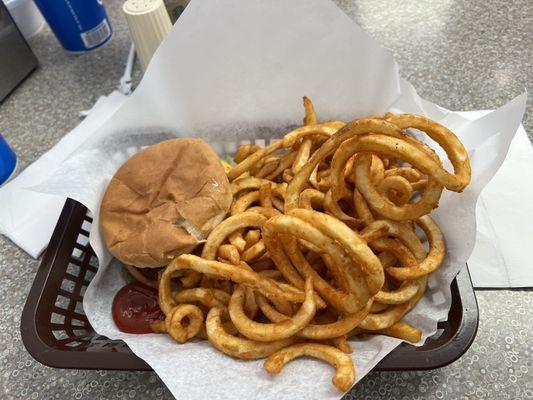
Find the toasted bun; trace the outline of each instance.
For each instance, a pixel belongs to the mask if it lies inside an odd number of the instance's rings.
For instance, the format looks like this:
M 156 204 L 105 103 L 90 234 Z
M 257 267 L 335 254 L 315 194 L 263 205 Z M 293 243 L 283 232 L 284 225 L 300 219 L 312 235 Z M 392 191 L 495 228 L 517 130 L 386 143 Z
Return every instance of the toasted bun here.
M 199 139 L 172 139 L 150 146 L 132 157 L 120 168 L 112 179 L 103 198 L 100 210 L 100 221 L 106 243 L 112 254 L 122 262 L 139 267 L 160 267 L 166 265 L 175 257 L 181 254 L 191 252 L 199 243 L 203 241 L 214 227 L 223 220 L 231 205 L 232 197 L 228 179 L 217 155 L 205 142 Z

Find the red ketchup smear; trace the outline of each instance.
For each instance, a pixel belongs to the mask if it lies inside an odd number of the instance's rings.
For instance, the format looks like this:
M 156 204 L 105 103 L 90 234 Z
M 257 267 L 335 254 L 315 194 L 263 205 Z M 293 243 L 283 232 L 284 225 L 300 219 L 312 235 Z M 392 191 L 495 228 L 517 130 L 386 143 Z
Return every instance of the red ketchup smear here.
M 164 315 L 161 310 L 158 303 L 158 294 L 157 290 L 146 286 L 138 282 L 132 282 L 121 289 L 116 295 L 113 301 L 112 308 L 112 313 L 114 321 L 120 331 L 127 333 L 143 334 L 146 333 L 154 333 L 150 326 L 151 322 L 164 319 Z

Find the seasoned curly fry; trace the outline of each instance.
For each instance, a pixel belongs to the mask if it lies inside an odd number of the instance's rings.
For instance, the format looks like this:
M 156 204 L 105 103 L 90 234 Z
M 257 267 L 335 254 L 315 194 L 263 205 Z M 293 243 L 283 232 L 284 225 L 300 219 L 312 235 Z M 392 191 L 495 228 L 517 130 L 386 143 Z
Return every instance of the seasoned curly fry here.
M 285 208 L 284 205 L 283 201 L 276 197 L 273 197 L 272 200 L 272 202 L 275 208 L 282 213 L 283 213 Z
M 387 273 L 397 279 L 402 280 L 412 279 L 427 275 L 440 267 L 445 255 L 445 242 L 444 237 L 438 226 L 433 220 L 432 218 L 427 215 L 417 219 L 417 224 L 422 228 L 429 240 L 430 249 L 427 257 L 416 266 L 399 268 L 391 267 L 387 269 Z
M 287 169 L 283 171 L 282 176 L 282 180 L 286 183 L 290 182 L 292 179 L 294 175 L 294 174 L 291 169 Z
M 368 241 L 373 241 L 379 238 L 379 237 L 390 236 L 397 238 L 408 248 L 419 261 L 423 260 L 426 256 L 426 252 L 420 240 L 410 226 L 393 221 L 385 220 L 379 220 L 373 222 L 366 227 L 361 233 L 362 238 Z M 376 231 L 378 231 L 381 236 L 376 237 Z M 387 231 L 385 234 L 384 227 Z
M 423 294 L 427 284 L 427 275 L 421 278 L 418 278 L 417 282 L 419 286 L 417 293 L 408 302 L 396 305 L 388 309 L 384 312 L 376 314 L 368 314 L 365 318 L 359 325 L 360 329 L 373 330 L 387 329 L 397 322 L 409 311 L 415 306 Z
M 420 329 L 414 327 L 406 323 L 398 322 L 387 328 L 381 330 L 373 331 L 368 331 L 368 333 L 380 334 L 388 336 L 394 337 L 405 340 L 412 343 L 416 343 L 420 341 L 422 336 Z
M 234 246 L 230 244 L 223 244 L 225 245 L 221 245 L 218 249 L 218 253 L 217 253 L 220 258 L 228 260 L 231 264 L 238 265 L 240 262 L 240 255 L 238 249 Z
M 309 222 L 324 233 L 341 244 L 349 256 L 365 275 L 368 287 L 371 294 L 377 293 L 383 284 L 384 278 L 383 269 L 381 264 L 375 255 L 362 239 L 359 235 L 331 216 L 313 211 L 301 209 L 290 210 L 288 214 Z
M 233 204 L 231 210 L 231 214 L 233 215 L 241 213 L 247 210 L 252 204 L 260 201 L 260 195 L 259 190 L 249 192 L 236 199 Z M 270 200 L 277 209 L 281 208 L 283 211 L 283 203 L 280 203 L 279 197 L 283 198 L 285 190 L 284 186 L 280 185 L 276 185 L 272 191 L 272 195 L 270 198 Z M 266 207 L 260 207 L 263 209 Z
M 284 365 L 296 358 L 303 356 L 313 357 L 328 362 L 336 368 L 336 372 L 331 381 L 342 391 L 347 391 L 355 383 L 355 368 L 351 358 L 337 348 L 330 346 L 314 343 L 297 344 L 284 348 L 269 356 L 264 365 L 265 369 L 270 373 L 276 374 L 280 373 Z
M 248 339 L 240 338 L 230 334 L 224 329 L 221 318 L 224 310 L 215 307 L 210 310 L 207 316 L 206 323 L 206 330 L 208 339 L 219 351 L 236 358 L 249 360 L 252 359 L 258 359 L 266 357 L 282 348 L 287 346 L 294 342 L 294 338 L 289 338 L 276 341 L 266 342 L 260 342 Z
M 367 225 L 373 222 L 375 218 L 374 217 L 366 201 L 359 191 L 355 188 L 353 195 L 354 206 L 357 216 Z
M 211 232 L 206 241 L 202 253 L 202 257 L 212 261 L 217 254 L 217 250 L 224 241 L 228 235 L 237 230 L 243 228 L 260 228 L 267 220 L 267 218 L 258 213 L 246 212 L 228 218 L 221 223 Z
M 372 305 L 370 311 L 370 313 L 378 313 L 387 309 L 388 307 L 389 309 L 389 305 L 387 304 L 380 303 L 375 301 Z
M 283 147 L 288 148 L 293 147 L 298 140 L 302 138 L 309 136 L 318 135 L 328 137 L 332 135 L 345 125 L 344 123 L 339 121 L 332 121 L 321 124 L 307 125 L 296 129 L 289 133 L 282 139 L 283 143 Z
M 411 167 L 395 167 L 389 169 L 385 171 L 385 178 L 390 177 L 397 176 L 405 178 L 411 185 L 411 188 L 413 191 L 425 188 L 427 185 L 427 180 L 422 173 L 415 169 Z
M 315 210 L 323 208 L 325 195 L 318 190 L 314 189 L 307 189 L 302 192 L 299 200 L 299 204 L 300 208 L 303 208 L 311 210 Z
M 342 210 L 337 201 L 333 200 L 332 197 L 331 190 L 328 190 L 324 198 L 323 205 L 326 212 L 327 213 L 335 217 L 353 229 L 358 229 L 364 226 L 364 220 L 353 217 L 347 214 Z M 349 201 L 352 197 L 352 193 L 346 192 L 344 197 L 342 198 Z
M 255 212 L 260 214 L 268 218 L 270 218 L 277 215 L 280 215 L 280 211 L 276 209 L 272 208 L 268 208 L 257 206 L 253 206 L 255 207 L 251 207 L 246 210 L 248 212 Z
M 231 215 L 235 215 L 244 212 L 248 208 L 254 203 L 259 202 L 259 190 L 255 191 L 249 192 L 243 195 L 236 199 L 232 205 L 231 210 Z
M 401 129 L 394 125 L 382 120 L 366 119 L 362 119 L 351 122 L 337 131 L 312 155 L 308 162 L 294 177 L 288 186 L 285 199 L 288 210 L 292 209 L 297 207 L 299 195 L 304 188 L 313 170 L 319 165 L 321 161 L 334 152 L 339 145 L 345 140 L 356 135 L 362 135 L 370 133 L 382 133 L 399 138 L 403 135 Z
M 305 96 L 303 98 L 304 109 L 305 111 L 305 116 L 303 120 L 304 125 L 313 125 L 317 123 L 317 117 L 313 104 L 309 98 Z
M 344 264 L 347 260 L 343 258 L 334 257 L 334 260 L 326 255 L 323 255 L 324 264 L 329 272 L 337 283 L 338 288 L 334 287 L 327 281 L 321 277 L 315 269 L 309 263 L 299 248 L 295 239 L 290 237 L 283 238 L 285 248 L 291 259 L 298 269 L 301 274 L 307 278 L 312 278 L 318 293 L 323 297 L 341 314 L 349 314 L 362 307 L 369 297 L 368 291 L 365 285 L 359 283 L 363 280 L 357 271 L 344 272 L 339 266 Z M 339 249 L 340 253 L 343 250 Z
M 202 326 L 203 320 L 203 313 L 199 307 L 189 304 L 180 304 L 175 307 L 166 315 L 165 324 L 166 331 L 179 343 L 184 343 L 189 339 L 197 335 Z M 188 323 L 185 325 L 182 321 L 187 318 Z
M 194 271 L 189 271 L 180 278 L 181 284 L 184 289 L 192 288 L 198 285 L 202 279 L 202 275 Z
M 212 230 L 204 244 L 201 257 L 189 254 L 178 256 L 166 267 L 159 280 L 159 305 L 166 318 L 151 325 L 154 332 L 166 332 L 182 344 L 192 337 L 206 338 L 221 352 L 239 359 L 268 358 L 264 366 L 269 373 L 278 373 L 289 360 L 305 355 L 328 361 L 338 369 L 332 381 L 340 390 L 347 391 L 355 381 L 355 368 L 348 354 L 353 351 L 346 339 L 358 334 L 387 335 L 417 344 L 422 338 L 422 330 L 400 321 L 416 305 L 426 290 L 429 274 L 442 266 L 446 250 L 444 236 L 429 214 L 437 205 L 444 189 L 461 192 L 472 179 L 468 154 L 455 135 L 446 128 L 424 117 L 408 114 L 378 114 L 346 123 L 339 121 L 319 122 L 313 104 L 304 96 L 304 124 L 263 148 L 250 144 L 241 146 L 234 158 L 237 164 L 227 172 L 233 197 L 230 215 Z M 421 130 L 442 147 L 453 167 L 453 174 L 447 171 L 436 153 L 428 146 L 411 135 L 408 128 Z M 208 313 L 204 323 L 202 310 Z
M 240 229 L 229 234 L 228 237 L 229 242 L 240 252 L 244 251 L 245 247 L 246 247 L 246 243 L 243 237 Z
M 270 208 L 272 207 L 272 186 L 270 182 L 262 185 L 261 186 L 259 190 L 259 199 L 261 207 Z
M 250 230 L 246 233 L 244 238 L 246 243 L 246 247 L 244 248 L 248 248 L 252 246 L 257 243 L 261 239 L 261 235 L 260 230 L 256 229 L 251 229 L 253 230 Z
M 165 325 L 165 321 L 163 320 L 155 320 L 150 323 L 150 327 L 154 333 L 167 333 L 167 331 Z
M 419 285 L 417 281 L 414 280 L 410 281 L 404 281 L 401 285 L 397 290 L 389 291 L 379 291 L 374 297 L 375 301 L 385 304 L 400 304 L 404 303 L 408 301 L 415 296 L 418 291 Z
M 282 321 L 275 323 L 260 323 L 250 320 L 244 312 L 244 286 L 239 285 L 232 295 L 228 309 L 232 322 L 243 335 L 250 339 L 266 342 L 276 340 L 288 338 L 292 336 L 309 324 L 315 314 L 316 309 L 316 305 L 313 293 L 312 282 L 308 279 L 305 285 L 305 300 L 295 315 Z
M 415 203 L 409 203 L 398 206 L 385 197 L 381 196 L 371 181 L 369 170 L 370 164 L 370 157 L 364 153 L 356 160 L 356 186 L 372 209 L 387 218 L 398 221 L 405 221 L 414 219 L 429 213 L 433 208 L 437 207 L 443 188 L 440 184 L 431 177 L 429 178 L 427 186 L 419 200 Z M 412 147 L 410 150 L 406 150 L 406 152 L 415 151 L 416 147 Z M 437 168 L 435 165 L 427 168 Z M 422 152 L 416 154 L 420 156 Z
M 296 157 L 292 166 L 292 172 L 297 173 L 307 161 L 309 158 L 313 144 L 312 140 L 308 138 L 305 138 L 299 148 Z M 308 98 L 304 96 L 303 101 L 305 110 L 304 125 L 313 125 L 317 124 L 317 117 L 312 102 Z
M 230 185 L 234 197 L 243 191 L 250 190 L 258 190 L 262 185 L 270 183 L 274 188 L 276 185 L 267 180 L 254 177 L 246 177 L 244 178 L 240 178 L 233 181 Z
M 250 144 L 246 144 L 248 145 L 243 145 L 239 147 L 239 149 L 234 158 L 235 163 L 240 163 L 250 155 L 256 151 L 259 150 L 259 146 L 252 145 Z
M 196 256 L 188 254 L 184 254 L 173 260 L 165 270 L 161 278 L 159 288 L 159 303 L 163 313 L 167 314 L 177 305 L 172 295 L 172 289 L 170 283 L 171 278 L 176 275 L 185 270 L 193 270 L 214 276 L 218 279 L 230 280 L 236 283 L 241 283 L 259 291 L 268 298 L 274 298 L 299 303 L 304 302 L 304 293 L 296 288 L 283 287 L 275 281 L 265 277 L 251 270 L 244 269 L 240 267 L 215 261 L 209 260 Z
M 282 246 L 277 239 L 273 231 L 271 235 L 267 230 L 263 234 L 263 240 L 265 245 L 272 260 L 277 268 L 288 282 L 298 288 L 304 288 L 304 281 L 297 270 L 294 267 L 285 252 Z
M 339 336 L 341 337 L 331 339 L 331 343 L 337 348 L 343 352 L 347 354 L 351 354 L 353 352 L 352 348 L 348 342 L 347 341 L 345 336 Z
M 288 153 L 287 153 L 282 156 L 278 165 L 274 170 L 265 176 L 266 179 L 268 179 L 272 180 L 281 175 L 283 171 L 289 168 L 293 164 L 295 159 L 296 159 L 297 153 L 293 151 L 292 151 Z
M 385 270 L 389 267 L 394 265 L 397 261 L 397 259 L 389 252 L 385 251 L 378 254 L 378 257 L 383 266 Z
M 450 190 L 460 192 L 470 183 L 471 175 L 471 169 L 467 152 L 462 143 L 453 132 L 436 122 L 422 116 L 409 114 L 401 114 L 396 116 L 392 116 L 387 120 L 403 129 L 410 128 L 415 128 L 424 132 L 444 149 L 454 168 L 455 175 L 439 170 L 433 172 L 438 174 L 439 182 Z M 421 168 L 419 168 L 421 172 L 426 172 Z
M 305 164 L 309 158 L 311 150 L 313 143 L 311 139 L 305 138 L 299 148 L 294 160 L 291 170 L 293 173 L 297 173 Z
M 228 180 L 232 181 L 240 176 L 245 172 L 252 166 L 257 163 L 263 158 L 275 152 L 283 147 L 283 141 L 277 141 L 264 148 L 256 151 L 242 161 L 228 172 Z
M 330 238 L 325 235 L 308 223 L 295 217 L 287 215 L 281 215 L 271 218 L 263 227 L 263 233 L 267 246 L 272 237 L 276 243 L 276 236 L 280 234 L 289 235 L 283 242 L 289 252 L 289 257 L 298 257 L 302 264 L 295 262 L 295 266 L 301 267 L 300 273 L 305 274 L 306 278 L 313 277 L 318 293 L 322 296 L 327 296 L 335 302 L 336 307 L 338 307 L 346 313 L 350 313 L 355 311 L 365 304 L 369 296 L 366 286 L 353 277 L 359 272 L 352 270 L 350 274 L 339 266 L 349 263 L 343 250 Z M 319 247 L 337 261 L 331 266 L 335 268 L 332 271 L 337 278 L 337 282 L 344 286 L 345 289 L 349 289 L 348 293 L 331 294 L 331 285 L 323 286 L 320 278 L 312 268 L 306 266 L 307 262 L 303 256 L 299 256 L 295 240 L 289 236 L 293 235 L 310 242 Z M 273 244 L 271 254 L 283 254 L 277 250 Z M 284 267 L 294 272 L 294 268 L 289 262 Z M 333 300 L 338 298 L 338 302 Z
M 320 340 L 331 339 L 348 333 L 358 326 L 361 322 L 369 313 L 372 302 L 370 300 L 365 307 L 357 312 L 356 313 L 347 315 L 336 321 L 324 324 L 310 324 L 300 331 L 297 336 L 308 339 Z M 282 321 L 288 317 L 268 304 L 265 297 L 261 295 L 257 295 L 257 301 L 259 306 L 262 311 L 271 321 L 278 322 Z
M 263 240 L 259 241 L 248 248 L 242 253 L 242 260 L 248 263 L 252 262 L 259 259 L 264 253 L 265 251 L 265 245 Z
M 210 288 L 194 288 L 190 289 L 186 289 L 178 292 L 174 297 L 175 302 L 179 304 L 197 302 L 209 308 L 216 307 L 222 307 L 226 306 L 229 302 L 231 296 L 227 293 L 221 290 Z
M 382 161 L 379 157 L 372 153 L 371 160 L 370 173 L 371 179 L 374 184 L 378 184 L 380 182 L 384 179 L 384 171 L 385 173 L 384 165 Z M 357 160 L 358 155 L 353 156 L 354 160 L 354 166 L 356 158 Z M 347 163 L 353 157 L 351 157 L 345 162 Z M 333 160 L 332 163 L 333 165 Z
M 417 268 L 418 264 L 417 259 L 413 255 L 410 250 L 397 239 L 392 239 L 383 238 L 372 241 L 369 246 L 374 250 L 379 252 L 386 251 L 392 253 L 404 268 L 408 268 L 412 269 Z
M 259 168 L 257 172 L 253 172 L 253 169 L 251 173 L 258 178 L 263 178 L 267 179 L 269 178 L 265 178 L 268 176 L 279 167 L 281 163 L 281 159 L 279 157 L 275 157 L 269 160 L 265 160 L 264 164 Z
M 378 191 L 382 196 L 387 198 L 396 205 L 399 206 L 406 204 L 411 199 L 413 190 L 410 182 L 406 179 L 400 176 L 391 176 L 383 179 L 378 183 L 377 187 Z

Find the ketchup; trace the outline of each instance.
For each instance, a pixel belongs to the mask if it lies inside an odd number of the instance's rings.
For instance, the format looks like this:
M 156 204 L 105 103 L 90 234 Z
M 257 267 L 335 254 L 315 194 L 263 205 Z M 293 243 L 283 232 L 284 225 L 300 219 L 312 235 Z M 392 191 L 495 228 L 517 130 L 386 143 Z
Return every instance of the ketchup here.
M 121 289 L 115 296 L 112 306 L 112 313 L 114 321 L 120 331 L 127 333 L 133 333 L 137 334 L 152 333 L 153 331 L 150 326 L 153 321 L 164 319 L 164 315 L 161 310 L 158 303 L 158 294 L 157 290 L 144 285 L 138 282 L 132 282 Z

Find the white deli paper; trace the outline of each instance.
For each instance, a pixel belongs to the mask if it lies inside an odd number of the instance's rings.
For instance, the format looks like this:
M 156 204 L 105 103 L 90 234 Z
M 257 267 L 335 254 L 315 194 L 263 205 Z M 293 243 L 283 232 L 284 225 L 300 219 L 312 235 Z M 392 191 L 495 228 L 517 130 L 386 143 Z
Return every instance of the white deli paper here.
M 479 288 L 504 288 L 533 287 L 533 269 L 528 252 L 523 250 L 533 247 L 533 214 L 530 210 L 533 200 L 533 148 L 524 128 L 521 124 L 511 143 L 507 157 L 501 167 L 490 182 L 483 190 L 478 200 L 476 210 L 477 231 L 475 247 L 468 261 L 468 265 L 474 287 Z M 461 113 L 471 120 L 488 113 L 486 110 Z
M 45 192 L 69 196 L 85 204 L 95 216 L 90 239 L 101 265 L 84 297 L 84 309 L 96 332 L 114 339 L 123 339 L 137 355 L 150 364 L 176 397 L 182 399 L 234 399 L 238 398 L 287 399 L 335 399 L 341 396 L 330 380 L 333 373 L 330 366 L 315 360 L 303 359 L 292 362 L 277 376 L 270 376 L 262 369 L 263 361 L 239 361 L 222 354 L 205 341 L 193 341 L 180 346 L 167 335 L 130 335 L 118 331 L 112 320 L 110 307 L 114 295 L 128 279 L 117 262 L 112 263 L 98 230 L 99 203 L 108 181 L 122 163 L 142 147 L 172 136 L 199 136 L 209 141 L 220 154 L 235 151 L 236 142 L 286 133 L 288 126 L 300 123 L 303 116 L 301 97 L 306 94 L 313 100 L 320 119 L 349 120 L 369 114 L 391 111 L 423 114 L 440 122 L 456 132 L 469 151 L 473 173 L 471 185 L 461 194 L 445 191 L 439 209 L 433 213 L 448 240 L 448 254 L 441 269 L 431 275 L 428 290 L 417 306 L 405 319 L 423 330 L 424 339 L 436 331 L 437 322 L 446 318 L 450 303 L 450 283 L 469 257 L 475 240 L 475 204 L 479 193 L 501 164 L 522 117 L 525 105 L 524 94 L 483 118 L 470 121 L 420 98 L 410 84 L 400 78 L 394 59 L 329 0 L 262 1 L 258 0 L 196 0 L 190 4 L 154 56 L 139 87 L 118 111 L 86 142 L 83 150 L 66 160 L 55 176 L 37 189 Z M 353 356 L 359 380 L 401 342 L 397 339 L 377 336 L 355 340 Z

